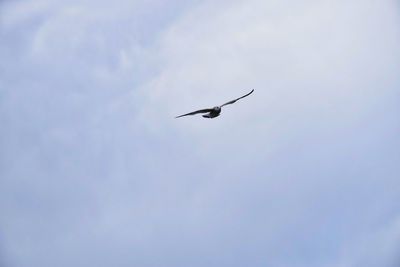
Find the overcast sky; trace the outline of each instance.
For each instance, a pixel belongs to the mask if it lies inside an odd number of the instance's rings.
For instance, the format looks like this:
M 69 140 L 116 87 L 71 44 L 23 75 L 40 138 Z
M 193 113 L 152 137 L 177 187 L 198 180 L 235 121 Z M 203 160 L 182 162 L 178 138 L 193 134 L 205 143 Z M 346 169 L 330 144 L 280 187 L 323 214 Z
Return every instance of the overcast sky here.
M 109 267 L 219 267 L 224 266 L 287 267 L 400 267 L 400 3 L 395 0 L 248 0 L 244 1 L 156 0 L 1 0 L 0 8 L 0 267 Z M 221 104 L 249 92 L 253 87 L 254 94 L 224 109 L 220 117 L 210 120 L 197 117 L 174 119 L 176 115 Z

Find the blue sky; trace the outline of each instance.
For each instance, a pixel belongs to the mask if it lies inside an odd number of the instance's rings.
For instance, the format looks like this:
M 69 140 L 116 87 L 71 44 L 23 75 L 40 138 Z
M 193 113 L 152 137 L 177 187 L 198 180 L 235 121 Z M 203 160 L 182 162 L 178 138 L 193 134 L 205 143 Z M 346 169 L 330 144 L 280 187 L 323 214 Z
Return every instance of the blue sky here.
M 99 1 L 3 0 L 0 4 L 0 179 L 0 266 L 10 267 L 85 266 L 192 267 L 214 266 L 327 267 L 398 267 L 400 263 L 400 119 L 400 9 L 398 1 L 384 0 L 322 1 L 262 0 L 234 1 Z M 252 96 L 224 109 L 220 117 L 213 120 L 193 117 L 176 120 L 174 116 L 197 109 L 217 105 L 248 92 L 252 88 L 256 89 Z

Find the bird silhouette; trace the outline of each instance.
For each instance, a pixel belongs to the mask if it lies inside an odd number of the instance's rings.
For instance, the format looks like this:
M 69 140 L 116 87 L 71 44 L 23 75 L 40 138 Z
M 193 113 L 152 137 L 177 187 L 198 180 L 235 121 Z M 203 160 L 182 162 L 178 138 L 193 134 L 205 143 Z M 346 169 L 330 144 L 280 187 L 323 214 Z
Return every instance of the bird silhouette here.
M 209 113 L 202 116 L 205 118 L 214 118 L 219 116 L 221 112 L 222 107 L 226 106 L 227 105 L 233 104 L 239 100 L 248 96 L 254 92 L 254 89 L 252 89 L 249 93 L 245 95 L 230 101 L 225 103 L 224 104 L 220 106 L 216 106 L 212 108 L 202 109 L 198 110 L 185 114 L 175 117 L 178 118 L 186 116 L 193 115 L 201 113 Z

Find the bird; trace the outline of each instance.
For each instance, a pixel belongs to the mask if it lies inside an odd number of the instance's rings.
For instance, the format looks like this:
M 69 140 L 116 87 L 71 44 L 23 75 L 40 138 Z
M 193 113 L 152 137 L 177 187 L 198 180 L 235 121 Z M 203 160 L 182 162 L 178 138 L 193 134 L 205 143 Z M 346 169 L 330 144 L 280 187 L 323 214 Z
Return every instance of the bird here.
M 222 107 L 226 106 L 227 105 L 233 104 L 239 100 L 248 96 L 254 92 L 254 89 L 253 89 L 248 93 L 240 97 L 225 103 L 224 104 L 220 106 L 216 106 L 212 108 L 202 109 L 191 112 L 186 114 L 180 115 L 174 118 L 180 118 L 186 116 L 193 115 L 201 113 L 208 113 L 204 115 L 202 115 L 202 117 L 211 119 L 217 117 L 221 114 Z

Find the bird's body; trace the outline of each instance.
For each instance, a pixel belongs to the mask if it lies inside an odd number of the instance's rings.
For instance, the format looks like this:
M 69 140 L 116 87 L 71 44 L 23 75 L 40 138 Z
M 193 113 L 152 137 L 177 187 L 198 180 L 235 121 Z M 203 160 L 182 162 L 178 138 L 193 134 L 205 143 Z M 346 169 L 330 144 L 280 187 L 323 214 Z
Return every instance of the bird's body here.
M 243 96 L 228 102 L 220 106 L 216 106 L 212 108 L 204 109 L 199 110 L 185 114 L 175 117 L 178 118 L 185 116 L 194 115 L 200 113 L 208 113 L 202 116 L 205 118 L 213 118 L 217 117 L 221 114 L 221 110 L 223 106 L 227 105 L 232 104 L 241 99 L 248 96 L 249 95 L 254 92 L 254 88 L 252 91 L 247 94 Z
M 221 112 L 221 108 L 217 106 L 213 108 L 208 114 L 202 116 L 205 118 L 214 118 L 219 116 Z

